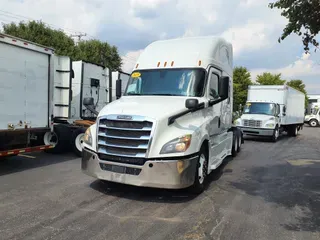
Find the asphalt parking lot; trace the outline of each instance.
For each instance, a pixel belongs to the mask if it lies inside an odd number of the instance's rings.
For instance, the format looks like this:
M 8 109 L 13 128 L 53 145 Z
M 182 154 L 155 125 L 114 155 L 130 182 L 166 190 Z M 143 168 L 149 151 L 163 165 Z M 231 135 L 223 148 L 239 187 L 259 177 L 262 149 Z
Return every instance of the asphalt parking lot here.
M 206 191 L 198 196 L 189 195 L 187 191 L 174 191 L 140 188 L 115 184 L 108 185 L 82 174 L 80 168 L 80 159 L 71 154 L 59 155 L 51 155 L 43 153 L 14 157 L 0 161 L 0 239 L 7 239 L 140 239 L 242 239 L 246 240 L 269 239 L 301 239 L 305 240 L 320 239 L 320 128 L 305 128 L 297 138 L 281 137 L 277 143 L 261 140 L 257 141 L 247 140 L 240 154 L 234 159 L 229 159 L 217 170 L 212 174 Z

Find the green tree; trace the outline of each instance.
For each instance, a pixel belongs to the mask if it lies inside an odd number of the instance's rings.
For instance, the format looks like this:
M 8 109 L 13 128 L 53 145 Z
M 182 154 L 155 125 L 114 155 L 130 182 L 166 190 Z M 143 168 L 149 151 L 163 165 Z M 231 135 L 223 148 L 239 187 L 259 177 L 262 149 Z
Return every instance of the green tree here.
M 280 42 L 290 35 L 292 33 L 299 34 L 297 35 L 302 36 L 302 40 L 305 52 L 309 52 L 309 45 L 314 45 L 312 46 L 318 47 L 319 43 L 316 38 L 320 30 L 320 0 L 278 0 L 269 4 L 270 9 L 277 8 L 282 10 L 281 15 L 288 19 L 288 23 L 284 29 L 282 34 L 278 41 Z
M 242 107 L 245 103 L 247 98 L 248 86 L 252 84 L 250 72 L 244 67 L 235 67 L 233 71 L 233 85 L 234 99 L 233 110 L 235 111 L 239 110 L 239 106 L 241 103 Z
M 87 41 L 82 41 L 78 43 L 79 52 L 76 57 L 76 60 L 82 60 L 95 63 L 100 64 L 104 66 L 107 66 L 113 70 L 111 71 L 116 71 L 121 70 L 122 60 L 118 53 L 118 49 L 114 46 L 110 46 L 107 42 L 102 42 L 98 40 L 89 40 Z
M 73 39 L 60 30 L 51 29 L 42 22 L 31 21 L 27 23 L 21 22 L 17 24 L 15 23 L 6 24 L 2 27 L 4 33 L 30 41 L 46 46 L 51 47 L 55 49 L 55 54 L 63 56 L 69 56 L 73 60 L 83 60 L 98 64 L 111 68 L 112 71 L 121 70 L 122 61 L 117 49 L 115 46 L 111 46 L 106 42 L 102 42 L 98 40 L 80 41 L 78 45 L 75 45 Z
M 263 74 L 257 76 L 256 82 L 260 84 L 261 85 L 282 85 L 287 81 L 281 79 L 281 74 L 273 74 L 268 72 L 264 72 Z
M 296 79 L 292 80 L 291 80 L 287 82 L 287 85 L 303 93 L 304 95 L 305 93 L 305 107 L 309 106 L 308 105 L 308 100 L 307 93 L 305 89 L 305 85 L 302 80 Z

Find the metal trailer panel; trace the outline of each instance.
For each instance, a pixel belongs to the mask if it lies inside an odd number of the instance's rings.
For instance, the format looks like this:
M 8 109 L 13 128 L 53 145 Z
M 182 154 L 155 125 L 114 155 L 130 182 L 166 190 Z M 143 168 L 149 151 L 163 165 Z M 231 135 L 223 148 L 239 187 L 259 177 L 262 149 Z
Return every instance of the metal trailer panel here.
M 283 117 L 283 121 L 282 125 L 298 124 L 302 124 L 304 123 L 305 109 L 305 95 L 299 91 L 296 90 L 290 87 L 287 87 L 285 91 L 286 93 L 286 98 L 285 96 L 286 104 L 286 114 L 284 118 Z
M 49 127 L 49 119 L 50 111 L 49 107 L 50 91 L 49 79 L 50 69 L 50 57 L 51 53 L 46 54 L 41 52 L 32 50 L 14 45 L 8 44 L 1 41 L 0 44 L 0 109 L 4 110 L 0 116 L 0 130 L 7 130 L 10 123 L 17 129 L 26 127 L 31 128 L 36 128 Z
M 72 91 L 73 93 L 71 105 L 71 119 L 79 119 L 96 117 L 90 111 L 86 110 L 86 108 L 83 104 L 83 99 L 91 96 L 94 100 L 95 106 L 97 111 L 100 111 L 109 101 L 108 87 L 109 77 L 109 71 L 101 66 L 94 64 L 82 61 L 74 61 L 73 64 L 74 78 L 72 82 Z M 91 80 L 98 80 L 100 86 L 91 86 Z
M 249 86 L 248 90 L 248 94 L 247 101 L 250 102 L 270 102 L 277 103 L 281 105 L 285 104 L 285 88 L 284 86 L 270 85 L 271 86 L 265 85 L 256 85 L 254 86 Z
M 55 56 L 54 59 L 54 99 L 54 117 L 57 118 L 69 119 L 71 112 L 70 103 L 72 94 L 71 87 L 72 77 L 71 79 L 72 64 L 71 59 L 66 56 Z

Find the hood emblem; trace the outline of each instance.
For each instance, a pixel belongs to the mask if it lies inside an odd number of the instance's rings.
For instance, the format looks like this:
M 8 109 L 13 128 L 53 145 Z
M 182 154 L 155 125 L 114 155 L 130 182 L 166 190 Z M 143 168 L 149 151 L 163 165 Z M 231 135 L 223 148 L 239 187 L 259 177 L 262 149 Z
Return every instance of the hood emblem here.
M 128 115 L 119 115 L 118 114 L 117 119 L 122 120 L 132 120 L 132 116 Z

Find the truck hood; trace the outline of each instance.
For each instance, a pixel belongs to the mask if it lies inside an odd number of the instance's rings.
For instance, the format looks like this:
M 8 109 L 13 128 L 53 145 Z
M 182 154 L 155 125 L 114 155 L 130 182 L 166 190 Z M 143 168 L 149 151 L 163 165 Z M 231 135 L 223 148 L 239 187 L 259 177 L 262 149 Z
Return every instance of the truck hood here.
M 152 118 L 156 120 L 171 116 L 180 112 L 186 110 L 185 103 L 186 97 L 166 96 L 125 96 L 115 101 L 110 103 L 103 108 L 99 113 L 98 117 L 111 114 L 115 114 L 136 115 L 144 116 Z
M 265 121 L 272 120 L 276 117 L 270 115 L 258 114 L 243 114 L 241 117 L 242 120 L 260 120 L 264 122 Z

